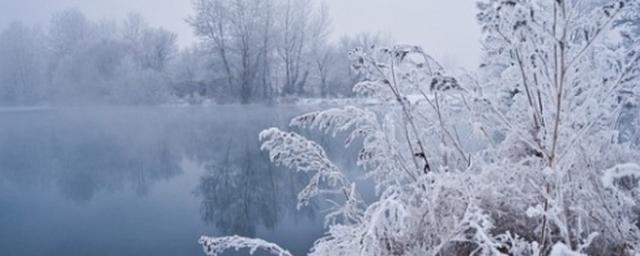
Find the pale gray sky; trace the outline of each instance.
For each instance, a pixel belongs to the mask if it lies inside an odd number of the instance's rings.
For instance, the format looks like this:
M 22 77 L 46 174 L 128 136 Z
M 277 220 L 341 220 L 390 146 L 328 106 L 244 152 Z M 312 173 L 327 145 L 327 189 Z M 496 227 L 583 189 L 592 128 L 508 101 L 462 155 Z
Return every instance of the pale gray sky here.
M 422 46 L 430 53 L 447 65 L 457 64 L 469 69 L 475 68 L 478 64 L 480 52 L 480 30 L 475 20 L 475 0 L 325 0 L 331 7 L 334 34 L 336 38 L 342 35 L 360 32 L 380 32 L 390 34 L 398 43 L 417 44 Z M 164 27 L 179 34 L 180 45 L 189 45 L 194 39 L 191 28 L 183 20 L 191 14 L 191 0 L 0 0 L 0 28 L 4 28 L 11 21 L 19 20 L 29 23 L 46 24 L 52 12 L 68 8 L 77 8 L 93 19 L 112 18 L 121 18 L 131 11 L 141 13 L 151 25 Z
M 469 69 L 475 68 L 479 64 L 480 48 L 480 29 L 476 21 L 476 0 L 325 0 L 330 4 L 335 34 L 344 34 L 355 33 L 359 31 L 366 31 L 373 32 L 378 31 L 391 34 L 398 43 L 420 45 L 429 53 L 445 64 L 457 64 Z

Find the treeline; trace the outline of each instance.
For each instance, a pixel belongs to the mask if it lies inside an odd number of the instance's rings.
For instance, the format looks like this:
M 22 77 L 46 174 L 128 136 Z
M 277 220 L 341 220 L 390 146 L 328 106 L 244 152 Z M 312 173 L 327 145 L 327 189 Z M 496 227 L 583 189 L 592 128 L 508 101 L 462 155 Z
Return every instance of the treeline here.
M 330 42 L 331 22 L 327 7 L 310 0 L 197 0 L 193 2 L 194 15 L 186 19 L 199 39 L 192 46 L 180 48 L 176 43 L 177 35 L 162 28 L 149 26 L 139 14 L 130 14 L 123 20 L 90 20 L 78 10 L 66 10 L 53 14 L 46 26 L 28 26 L 19 22 L 12 23 L 0 33 L 0 105 L 128 104 L 161 104 L 186 102 L 196 104 L 206 100 L 221 103 L 273 102 L 277 100 L 301 97 L 350 97 L 352 85 L 360 78 L 351 69 L 345 54 L 353 47 L 381 43 L 382 36 L 366 34 L 343 38 L 337 42 Z
M 30 27 L 18 22 L 12 23 L 0 35 L 0 99 L 3 105 L 68 104 L 88 103 L 153 104 L 168 102 L 170 95 L 171 79 L 167 71 L 171 59 L 178 51 L 175 34 L 160 28 L 154 28 L 147 25 L 141 16 L 132 14 L 122 22 L 108 21 L 95 22 L 88 19 L 78 10 L 66 10 L 54 14 L 46 28 Z
M 360 77 L 350 69 L 347 53 L 352 48 L 366 44 L 382 43 L 383 37 L 376 34 L 363 34 L 343 38 L 336 43 L 329 40 L 332 25 L 327 6 L 312 0 L 197 0 L 193 1 L 194 15 L 186 20 L 194 29 L 199 41 L 197 45 L 180 53 L 177 83 L 188 85 L 181 88 L 199 87 L 203 90 L 214 90 L 208 94 L 216 95 L 218 101 L 239 101 L 243 102 L 268 101 L 285 97 L 341 97 L 352 96 L 351 88 Z M 215 87 L 205 86 L 214 83 Z

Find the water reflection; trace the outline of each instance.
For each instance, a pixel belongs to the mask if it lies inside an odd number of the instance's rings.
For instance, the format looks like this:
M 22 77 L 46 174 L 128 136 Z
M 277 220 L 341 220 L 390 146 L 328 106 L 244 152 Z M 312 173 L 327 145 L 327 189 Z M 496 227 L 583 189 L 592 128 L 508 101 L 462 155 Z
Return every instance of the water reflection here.
M 201 215 L 204 222 L 215 225 L 221 233 L 226 235 L 235 234 L 252 237 L 256 236 L 256 227 L 263 227 L 271 230 L 276 226 L 283 216 L 306 217 L 315 217 L 315 204 L 296 212 L 296 197 L 298 189 L 305 185 L 309 177 L 303 173 L 296 173 L 276 167 L 269 162 L 266 153 L 260 151 L 257 145 L 246 142 L 236 144 L 231 138 L 226 144 L 222 161 L 205 163 L 206 172 L 200 179 L 199 185 L 196 191 L 196 195 L 202 198 Z
M 31 119 L 23 117 L 14 112 L 16 119 L 2 118 L 7 122 L 2 125 L 0 132 L 0 177 L 25 187 L 43 186 L 53 182 L 64 197 L 79 203 L 88 202 L 99 192 L 104 190 L 113 191 L 130 187 L 139 195 L 145 195 L 154 181 L 172 178 L 181 173 L 179 166 L 181 154 L 173 149 L 167 138 L 160 137 L 152 138 L 136 135 L 127 134 L 126 130 L 119 130 L 106 125 L 104 120 L 89 120 L 88 124 L 77 120 L 64 119 L 59 115 L 51 116 L 46 114 L 36 115 L 30 113 L 26 114 L 35 116 Z
M 237 163 L 232 164 L 230 160 L 231 143 L 228 143 L 224 161 L 220 163 L 210 163 L 206 165 L 207 173 L 200 178 L 200 182 L 197 193 L 202 197 L 201 215 L 206 223 L 215 224 L 224 234 L 231 233 L 247 236 L 255 236 L 255 229 L 259 224 L 269 228 L 273 228 L 277 220 L 276 192 L 273 177 L 273 171 L 270 167 L 265 171 L 261 170 L 257 171 L 253 169 L 259 163 L 252 163 L 252 153 L 246 148 L 246 155 Z
M 27 112 L 0 112 L 0 207 L 4 212 L 0 217 L 0 254 L 39 255 L 48 250 L 70 255 L 96 247 L 105 247 L 91 255 L 135 255 L 141 252 L 157 255 L 200 255 L 200 249 L 195 241 L 202 234 L 220 235 L 231 234 L 262 237 L 266 239 L 292 241 L 291 249 L 303 255 L 321 232 L 322 216 L 318 215 L 314 205 L 296 211 L 296 195 L 308 181 L 307 175 L 276 167 L 269 162 L 265 152 L 260 151 L 257 135 L 260 130 L 273 126 L 284 127 L 292 116 L 306 110 L 256 108 L 246 109 L 137 109 L 73 109 Z M 37 246 L 30 238 L 53 233 L 60 235 L 40 238 Z M 127 238 L 145 241 L 134 245 L 122 240 Z M 69 239 L 82 240 L 70 244 Z M 87 229 L 95 235 L 86 236 Z M 171 228 L 161 231 L 166 226 Z

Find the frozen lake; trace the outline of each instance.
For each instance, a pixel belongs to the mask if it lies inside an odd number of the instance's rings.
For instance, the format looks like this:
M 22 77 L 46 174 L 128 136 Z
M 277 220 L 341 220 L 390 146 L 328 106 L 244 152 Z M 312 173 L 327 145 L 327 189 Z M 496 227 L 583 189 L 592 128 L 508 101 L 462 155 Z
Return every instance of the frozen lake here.
M 291 106 L 268 107 L 259 105 L 206 107 L 136 107 L 37 109 L 9 109 L 0 113 L 0 255 L 204 255 L 196 240 L 202 235 L 238 234 L 263 238 L 277 243 L 298 255 L 305 254 L 312 244 L 323 232 L 323 212 L 317 204 L 299 211 L 295 208 L 296 193 L 307 183 L 307 176 L 274 166 L 259 149 L 258 131 L 272 126 L 285 127 L 291 117 L 309 110 Z M 327 147 L 328 155 L 339 156 L 337 164 L 353 171 L 353 163 L 344 157 L 345 151 L 339 142 Z M 327 136 L 315 134 L 314 138 L 326 146 L 332 140 Z

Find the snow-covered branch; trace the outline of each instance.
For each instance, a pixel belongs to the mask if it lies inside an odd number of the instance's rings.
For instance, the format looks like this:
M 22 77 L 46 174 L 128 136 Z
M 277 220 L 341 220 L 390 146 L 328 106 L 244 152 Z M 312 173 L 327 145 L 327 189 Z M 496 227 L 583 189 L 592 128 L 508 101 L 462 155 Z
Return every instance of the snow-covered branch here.
M 240 249 L 249 249 L 249 253 L 253 254 L 258 250 L 262 250 L 274 256 L 293 256 L 290 252 L 273 243 L 268 242 L 261 239 L 241 237 L 237 236 L 213 237 L 202 236 L 199 240 L 199 242 L 202 246 L 205 253 L 210 256 L 216 256 L 220 255 L 225 251 L 231 249 L 239 250 Z

